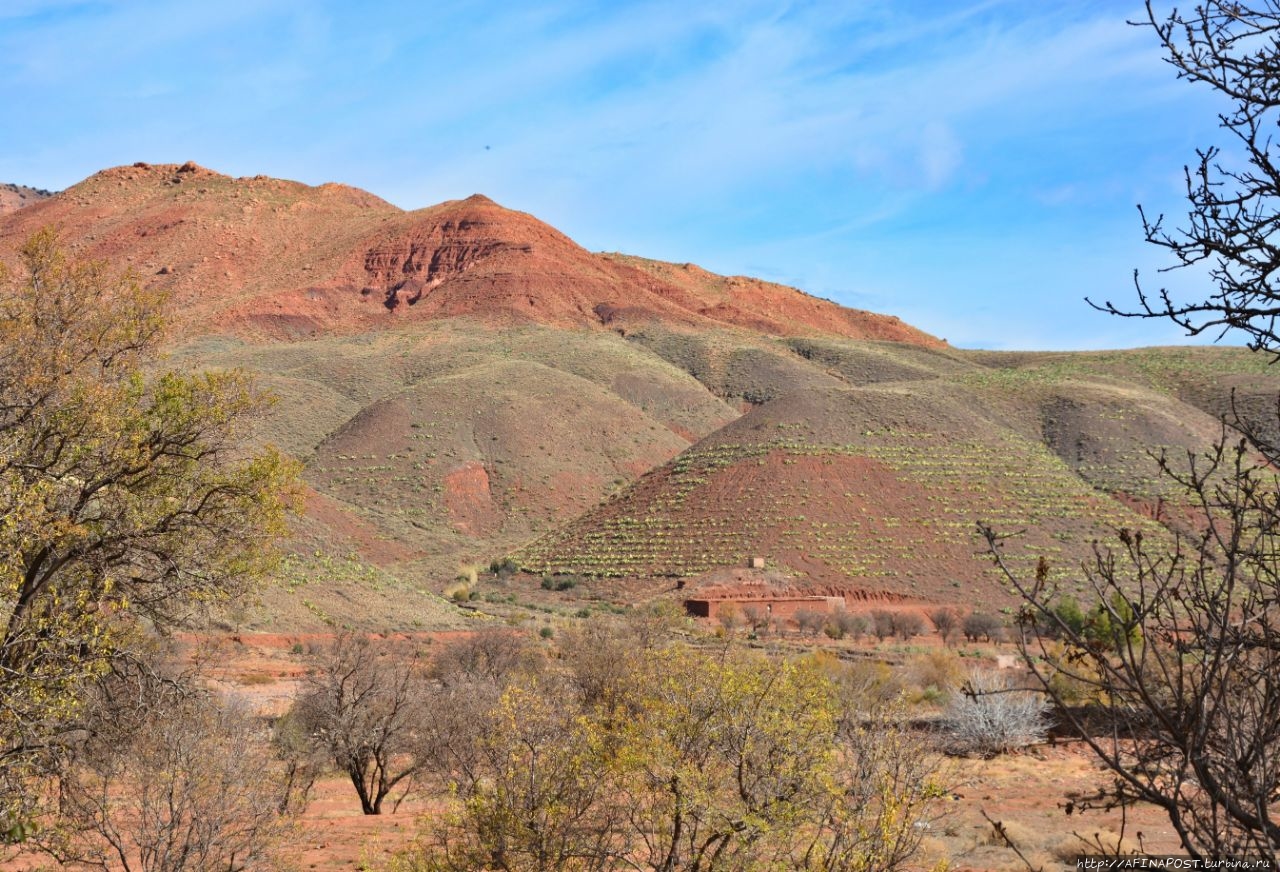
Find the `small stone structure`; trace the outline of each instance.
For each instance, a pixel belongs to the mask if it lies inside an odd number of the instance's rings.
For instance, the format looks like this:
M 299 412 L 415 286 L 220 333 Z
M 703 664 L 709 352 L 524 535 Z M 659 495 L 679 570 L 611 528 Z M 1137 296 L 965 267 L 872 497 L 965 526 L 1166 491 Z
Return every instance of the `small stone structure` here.
M 683 602 L 686 613 L 693 617 L 714 620 L 731 608 L 743 617 L 766 618 L 773 622 L 795 622 L 797 613 L 805 611 L 828 615 L 845 608 L 846 602 L 844 596 L 806 592 L 791 585 L 792 579 L 779 570 L 766 570 L 764 556 L 752 556 L 747 559 L 745 567 L 715 569 L 707 573 L 685 588 L 688 597 Z
M 687 613 L 694 617 L 716 619 L 726 607 L 733 607 L 742 615 L 751 609 L 757 609 L 775 619 L 794 619 L 798 612 L 807 610 L 823 614 L 831 614 L 846 607 L 843 597 L 808 595 L 748 596 L 710 595 L 699 598 L 685 599 L 684 604 Z

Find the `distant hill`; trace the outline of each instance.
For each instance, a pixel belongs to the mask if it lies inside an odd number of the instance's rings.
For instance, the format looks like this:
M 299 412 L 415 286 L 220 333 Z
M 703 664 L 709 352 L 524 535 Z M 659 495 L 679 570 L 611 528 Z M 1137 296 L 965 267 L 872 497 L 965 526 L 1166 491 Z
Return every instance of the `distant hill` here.
M 617 258 L 589 253 L 550 226 L 478 195 L 407 213 L 366 192 L 334 183 L 315 187 L 261 176 L 236 179 L 189 163 L 181 165 L 136 165 L 105 170 L 0 225 L 0 252 L 13 249 L 38 226 L 53 223 L 86 255 L 131 264 L 146 280 L 173 289 L 185 327 L 193 333 L 220 332 L 259 338 L 291 338 L 392 328 L 433 319 L 469 316 L 494 324 L 536 323 L 554 327 L 622 331 L 649 321 L 695 329 L 734 325 L 784 335 L 828 334 L 941 345 L 936 339 L 891 317 L 848 309 L 780 285 L 743 279 L 727 294 L 724 280 L 690 266 L 660 272 Z
M 54 192 L 10 183 L 0 183 L 0 215 L 8 214 L 52 196 Z
M 258 434 L 304 461 L 308 508 L 293 537 L 292 557 L 248 624 L 292 629 L 322 622 L 415 628 L 465 625 L 437 595 L 463 567 L 511 555 L 524 570 L 585 576 L 595 594 L 622 602 L 648 598 L 758 555 L 800 587 L 866 601 L 895 600 L 1001 608 L 1013 604 L 977 547 L 975 521 L 1025 533 L 1013 559 L 1028 568 L 1042 555 L 1069 588 L 1095 540 L 1124 525 L 1159 538 L 1178 525 L 1180 495 L 1156 478 L 1149 450 L 1198 451 L 1221 430 L 1217 418 L 1232 407 L 1272 422 L 1280 375 L 1240 348 L 1170 348 L 1118 352 L 1014 354 L 957 350 L 891 316 L 848 309 L 781 285 L 623 254 L 593 254 L 539 220 L 477 195 L 408 213 L 353 187 L 225 176 L 190 163 L 118 167 L 0 218 L 0 257 L 7 259 L 31 231 L 53 223 L 78 253 L 103 258 L 173 292 L 175 329 L 166 365 L 246 369 L 279 398 Z
M 855 600 L 949 602 L 997 608 L 1010 605 L 1010 596 L 974 537 L 978 520 L 1019 536 L 1009 546 L 1011 562 L 1030 573 L 1041 555 L 1048 559 L 1053 578 L 1081 595 L 1079 567 L 1097 540 L 1109 540 L 1119 528 L 1143 530 L 1152 543 L 1168 536 L 1166 525 L 1178 521 L 1184 496 L 1156 474 L 1151 452 L 1168 451 L 1173 459 L 1204 448 L 1220 433 L 1221 393 L 1205 404 L 1201 390 L 1228 371 L 1239 385 L 1239 399 L 1280 395 L 1280 377 L 1268 371 L 1263 360 L 1229 349 L 1160 349 L 1039 357 L 912 349 L 831 339 L 820 343 L 778 342 L 777 355 L 804 350 L 801 359 L 822 361 L 829 380 L 791 378 L 794 389 L 764 386 L 760 404 L 582 516 L 516 551 L 515 561 L 531 572 L 648 580 L 651 592 L 761 555 L 811 593 L 841 594 Z

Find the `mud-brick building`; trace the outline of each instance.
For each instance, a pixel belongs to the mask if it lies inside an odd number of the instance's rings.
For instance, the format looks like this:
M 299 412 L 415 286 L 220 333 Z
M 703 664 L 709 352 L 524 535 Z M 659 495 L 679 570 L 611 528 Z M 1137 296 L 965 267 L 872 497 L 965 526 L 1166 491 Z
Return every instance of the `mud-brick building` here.
M 846 606 L 843 597 L 810 595 L 749 596 L 717 595 L 712 594 L 684 600 L 685 612 L 693 617 L 715 619 L 727 608 L 735 610 L 740 614 L 744 614 L 749 610 L 755 610 L 776 620 L 794 620 L 797 614 L 802 611 L 830 614 Z

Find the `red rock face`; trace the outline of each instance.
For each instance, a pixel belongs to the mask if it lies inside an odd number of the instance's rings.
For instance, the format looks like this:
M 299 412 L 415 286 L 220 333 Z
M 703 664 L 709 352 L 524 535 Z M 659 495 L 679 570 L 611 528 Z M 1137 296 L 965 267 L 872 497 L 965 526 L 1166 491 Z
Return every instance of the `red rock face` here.
M 408 234 L 371 247 L 364 255 L 364 269 L 369 280 L 363 293 L 381 293 L 388 308 L 393 309 L 403 301 L 413 306 L 425 292 L 487 259 L 513 253 L 531 254 L 533 245 L 517 243 L 500 238 L 501 228 L 494 228 L 485 221 L 464 217 L 425 225 Z
M 778 335 L 823 334 L 940 346 L 940 341 L 892 318 L 848 309 L 790 288 L 752 279 L 719 277 L 696 267 L 593 254 L 533 216 L 507 209 L 480 195 L 406 213 L 368 193 L 334 183 L 314 187 L 260 176 L 234 179 L 189 163 L 181 165 L 136 165 L 105 170 L 39 205 L 0 216 L 0 257 L 7 259 L 34 230 L 51 223 L 61 228 L 66 241 L 83 254 L 133 268 L 143 281 L 168 288 L 180 309 L 179 329 L 186 334 L 223 333 L 286 339 L 325 333 L 353 333 L 393 326 L 401 320 L 470 316 L 499 323 L 527 321 L 565 328 L 627 331 L 632 325 L 655 321 L 687 329 L 735 327 Z
M 444 477 L 444 500 L 453 526 L 460 532 L 476 537 L 492 534 L 501 524 L 502 514 L 493 502 L 489 476 L 483 464 L 475 461 L 469 461 Z

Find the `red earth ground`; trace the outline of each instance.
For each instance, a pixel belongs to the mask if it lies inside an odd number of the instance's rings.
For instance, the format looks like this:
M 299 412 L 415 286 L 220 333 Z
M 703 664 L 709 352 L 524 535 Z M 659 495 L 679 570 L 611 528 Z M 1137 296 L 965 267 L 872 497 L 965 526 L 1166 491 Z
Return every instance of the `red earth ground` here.
M 1108 781 L 1081 742 L 1060 740 L 1019 754 L 987 760 L 951 760 L 944 777 L 954 796 L 941 805 L 942 816 L 930 823 L 925 847 L 935 858 L 946 857 L 954 870 L 1016 870 L 1024 868 L 1013 852 L 999 843 L 982 813 L 1002 822 L 1023 851 L 1046 868 L 1062 866 L 1070 852 L 1088 853 L 1083 839 L 1125 833 L 1129 846 L 1143 845 L 1152 853 L 1179 853 L 1176 839 L 1162 813 L 1148 806 L 1132 810 L 1126 827 L 1118 813 L 1090 812 L 1068 816 L 1064 810 L 1068 797 L 1087 795 Z M 430 813 L 430 803 L 406 802 L 397 813 L 373 817 L 363 815 L 350 784 L 335 776 L 320 781 L 293 845 L 298 869 L 326 872 L 355 869 L 368 862 L 372 869 L 414 838 L 421 816 Z M 266 712 L 280 712 L 288 703 L 305 668 L 300 657 L 291 653 L 295 645 L 323 644 L 326 636 L 246 634 L 224 648 L 228 656 L 220 670 L 226 689 L 252 700 Z M 868 642 L 852 646 L 853 650 L 874 655 L 875 647 Z M 936 648 L 937 638 L 921 637 L 915 644 Z M 881 649 L 891 660 L 902 659 L 892 645 Z M 988 647 L 987 654 L 1012 653 L 1012 648 Z M 441 640 L 455 634 L 434 634 Z

